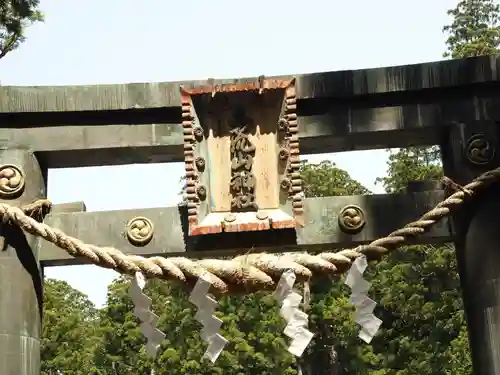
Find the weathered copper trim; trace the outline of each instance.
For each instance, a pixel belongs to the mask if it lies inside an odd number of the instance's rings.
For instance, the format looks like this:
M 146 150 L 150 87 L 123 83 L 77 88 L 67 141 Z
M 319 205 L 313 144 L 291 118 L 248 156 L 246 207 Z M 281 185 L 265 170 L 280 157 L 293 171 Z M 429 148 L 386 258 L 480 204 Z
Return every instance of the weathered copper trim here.
M 267 79 L 258 79 L 254 82 L 230 84 L 216 84 L 191 88 L 181 87 L 181 95 L 185 94 L 190 95 L 210 94 L 221 93 L 241 92 L 250 91 L 258 91 L 261 93 L 266 90 L 285 89 L 292 85 L 295 79 L 290 80 L 274 79 Z
M 195 227 L 198 223 L 198 205 L 199 199 L 196 184 L 198 177 L 195 167 L 194 148 L 195 136 L 193 130 L 193 123 L 194 117 L 192 113 L 192 103 L 189 94 L 181 88 L 180 90 L 181 98 L 182 122 L 184 141 L 184 157 L 186 176 L 186 194 L 188 213 L 188 220 L 190 229 Z
M 284 117 L 287 121 L 288 127 L 287 131 L 289 158 L 288 173 L 288 177 L 291 183 L 290 191 L 293 201 L 292 205 L 294 217 L 300 226 L 304 226 L 303 217 L 303 195 L 302 182 L 300 174 L 300 153 L 298 132 L 297 105 L 295 79 L 293 79 L 285 90 L 285 98 Z

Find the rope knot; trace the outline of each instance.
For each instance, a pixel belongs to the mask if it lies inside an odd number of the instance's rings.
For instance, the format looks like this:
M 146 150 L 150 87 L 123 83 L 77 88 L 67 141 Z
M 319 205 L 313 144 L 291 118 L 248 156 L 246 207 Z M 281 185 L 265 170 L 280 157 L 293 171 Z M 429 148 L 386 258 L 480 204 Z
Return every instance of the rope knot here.
M 447 197 L 458 191 L 462 191 L 465 195 L 469 197 L 473 195 L 473 193 L 471 190 L 464 187 L 455 182 L 450 178 L 445 176 L 441 179 L 441 181 L 445 188 L 444 190 Z

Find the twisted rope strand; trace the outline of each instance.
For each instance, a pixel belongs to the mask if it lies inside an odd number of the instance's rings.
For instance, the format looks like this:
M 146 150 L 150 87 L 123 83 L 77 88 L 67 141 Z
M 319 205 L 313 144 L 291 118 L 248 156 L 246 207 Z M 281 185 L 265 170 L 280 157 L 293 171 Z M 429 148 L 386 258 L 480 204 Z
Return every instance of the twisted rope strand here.
M 426 232 L 434 225 L 464 203 L 465 198 L 472 196 L 480 190 L 500 179 L 500 167 L 481 175 L 461 189 L 456 191 L 419 219 L 369 244 L 335 252 L 325 252 L 315 255 L 304 253 L 292 253 L 279 256 L 267 253 L 240 255 L 231 260 L 208 259 L 192 260 L 182 257 L 163 258 L 158 256 L 149 258 L 133 255 L 126 255 L 114 248 L 87 244 L 29 216 L 38 205 L 47 206 L 47 201 L 36 202 L 27 207 L 19 208 L 0 202 L 0 217 L 3 222 L 10 222 L 18 226 L 27 233 L 41 237 L 68 252 L 71 256 L 87 258 L 90 262 L 101 267 L 112 269 L 122 274 L 133 275 L 139 271 L 149 278 L 158 278 L 168 280 L 175 280 L 190 284 L 194 282 L 205 272 L 215 293 L 248 292 L 273 289 L 282 272 L 291 268 L 300 280 L 308 280 L 314 274 L 337 274 L 348 270 L 353 260 L 363 254 L 372 259 L 377 259 L 398 247 L 405 244 L 411 239 Z
M 27 205 L 22 206 L 21 209 L 26 215 L 36 219 L 39 221 L 43 220 L 47 214 L 49 214 L 52 208 L 52 201 L 45 199 L 40 199 L 36 201 Z

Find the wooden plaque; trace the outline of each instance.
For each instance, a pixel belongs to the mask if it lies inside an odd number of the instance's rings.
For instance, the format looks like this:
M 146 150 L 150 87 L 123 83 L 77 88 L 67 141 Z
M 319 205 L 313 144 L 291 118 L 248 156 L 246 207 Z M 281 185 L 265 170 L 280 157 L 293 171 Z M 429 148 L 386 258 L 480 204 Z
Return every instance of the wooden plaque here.
M 256 82 L 200 87 L 188 89 L 181 87 L 182 112 L 184 137 L 184 151 L 186 175 L 186 189 L 190 235 L 291 228 L 303 225 L 303 196 L 300 175 L 299 147 L 295 80 L 279 80 L 259 78 Z M 286 205 L 291 205 L 291 210 L 285 210 Z

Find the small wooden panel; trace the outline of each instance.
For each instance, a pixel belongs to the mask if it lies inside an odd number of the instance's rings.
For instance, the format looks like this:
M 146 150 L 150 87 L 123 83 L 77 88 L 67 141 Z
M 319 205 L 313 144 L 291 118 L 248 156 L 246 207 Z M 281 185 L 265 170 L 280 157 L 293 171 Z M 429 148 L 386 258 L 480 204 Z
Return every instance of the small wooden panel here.
M 303 198 L 299 167 L 299 146 L 295 80 L 281 81 L 261 78 L 258 85 L 221 85 L 187 89 L 181 88 L 181 96 L 184 136 L 184 153 L 186 169 L 186 195 L 188 206 L 190 235 L 211 234 L 225 232 L 257 231 L 272 229 L 296 228 L 304 225 L 302 202 Z M 284 212 L 283 207 L 292 200 L 292 216 Z M 197 167 L 197 161 L 203 164 L 203 170 Z

